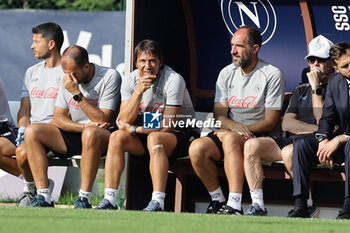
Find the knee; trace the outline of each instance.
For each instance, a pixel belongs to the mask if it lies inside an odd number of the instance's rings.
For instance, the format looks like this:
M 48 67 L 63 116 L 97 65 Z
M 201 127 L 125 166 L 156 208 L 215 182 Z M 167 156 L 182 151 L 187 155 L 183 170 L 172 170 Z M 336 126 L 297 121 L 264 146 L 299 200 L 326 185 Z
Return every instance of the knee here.
M 231 149 L 236 149 L 237 147 L 242 149 L 240 143 L 242 139 L 242 136 L 237 133 L 230 133 L 232 132 L 225 134 L 222 140 L 222 144 L 225 149 L 228 145 Z
M 82 142 L 84 143 L 88 143 L 92 145 L 94 145 L 98 144 L 100 138 L 98 132 L 99 134 L 99 128 L 95 127 L 86 127 L 82 133 Z M 94 143 L 91 143 L 92 142 Z
M 39 125 L 34 123 L 35 124 L 31 124 L 26 127 L 24 134 L 25 140 L 29 140 L 37 138 L 38 134 L 39 136 L 40 131 L 40 127 Z
M 189 156 L 191 160 L 191 161 L 195 163 L 200 161 L 206 157 L 208 157 L 208 153 L 205 152 L 207 152 L 206 148 L 206 144 L 203 140 L 203 139 L 200 138 L 195 140 L 190 144 L 189 151 Z
M 158 144 L 162 144 L 163 142 L 162 137 L 162 133 L 160 132 L 153 132 L 149 134 L 147 138 L 147 145 L 149 148 L 153 146 Z
M 111 134 L 109 138 L 109 146 L 113 147 L 124 148 L 124 146 L 128 143 L 127 139 L 130 134 L 122 130 L 118 130 L 111 133 Z
M 293 153 L 293 146 L 287 146 L 283 148 L 281 152 L 281 156 L 282 158 L 285 163 L 291 161 L 292 161 Z
M 25 149 L 25 147 L 23 144 L 19 146 L 16 149 L 16 156 L 17 164 L 21 165 L 20 166 L 26 163 L 27 163 L 27 157 Z
M 247 140 L 244 145 L 244 154 L 245 158 L 249 159 L 250 158 L 254 157 L 258 157 L 259 153 L 259 150 L 263 149 L 260 147 L 263 146 L 260 142 L 260 140 L 256 138 L 252 138 L 252 139 Z

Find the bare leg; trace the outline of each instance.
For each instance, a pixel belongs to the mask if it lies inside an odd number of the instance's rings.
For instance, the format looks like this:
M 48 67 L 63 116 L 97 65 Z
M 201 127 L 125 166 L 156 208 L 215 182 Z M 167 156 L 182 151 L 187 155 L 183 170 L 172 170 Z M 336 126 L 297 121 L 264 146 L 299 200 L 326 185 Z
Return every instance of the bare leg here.
M 246 177 L 249 187 L 251 191 L 253 190 L 262 189 L 262 185 L 264 177 L 262 165 L 261 161 L 263 160 L 272 162 L 275 161 L 282 160 L 281 154 L 281 150 L 272 138 L 266 137 L 262 137 L 260 138 L 254 138 L 250 139 L 245 143 L 244 148 L 244 169 Z
M 22 144 L 16 148 L 16 159 L 18 167 L 25 180 L 25 181 L 30 182 L 34 181 L 29 165 L 25 148 L 25 143 Z
M 166 185 L 167 181 L 169 164 L 168 158 L 172 153 L 176 146 L 177 142 L 176 136 L 174 134 L 165 132 L 154 132 L 148 135 L 147 142 L 148 149 L 150 154 L 150 172 L 152 179 L 153 186 L 153 190 L 156 191 L 165 192 Z
M 293 176 L 293 144 L 292 144 L 285 146 L 282 150 L 281 155 L 284 162 L 285 167 L 288 173 L 292 178 Z
M 129 152 L 135 155 L 143 155 L 145 152 L 143 147 L 138 137 L 137 136 L 133 136 L 129 133 L 125 131 L 121 130 L 117 130 L 110 135 L 107 153 L 105 164 L 105 188 L 109 188 L 118 189 L 120 178 L 125 166 L 125 152 Z
M 244 176 L 243 157 L 243 149 L 245 141 L 246 141 L 244 137 L 235 132 L 231 132 L 224 135 L 222 142 L 225 158 L 224 156 L 224 167 L 226 175 L 228 180 L 229 188 L 229 192 L 234 193 L 242 193 L 243 189 Z
M 67 150 L 67 149 L 61 134 L 58 128 L 51 124 L 31 124 L 26 128 L 25 135 L 27 157 L 34 179 L 37 189 L 44 189 L 48 188 L 48 177 L 47 173 L 48 167 L 48 160 L 46 154 L 46 148 L 49 148 L 56 152 L 64 154 Z
M 17 164 L 16 159 L 12 158 L 15 154 L 16 147 L 6 138 L 2 137 L 0 139 L 0 169 L 1 169 L 15 176 L 19 176 L 21 174 L 19 169 L 18 168 Z
M 95 179 L 102 154 L 107 150 L 108 143 L 110 132 L 106 129 L 95 127 L 88 127 L 83 131 L 82 138 L 82 148 L 81 171 L 81 189 L 87 192 L 91 192 L 93 183 Z
M 217 171 L 216 161 L 219 161 L 221 157 L 220 152 L 213 140 L 207 137 L 202 137 L 204 138 L 199 138 L 193 141 L 190 146 L 189 150 L 189 154 L 193 168 L 197 175 L 205 186 L 209 192 L 213 191 L 219 188 L 219 183 Z

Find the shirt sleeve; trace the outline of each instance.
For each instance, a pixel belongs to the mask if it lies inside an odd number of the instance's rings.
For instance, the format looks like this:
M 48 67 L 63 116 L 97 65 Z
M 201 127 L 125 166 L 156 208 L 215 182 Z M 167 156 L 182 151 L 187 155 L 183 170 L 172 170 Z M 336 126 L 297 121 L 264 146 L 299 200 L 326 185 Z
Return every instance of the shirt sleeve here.
M 113 71 L 106 80 L 106 86 L 103 92 L 99 101 L 99 108 L 103 109 L 107 109 L 116 110 L 117 104 L 119 100 L 120 96 L 120 91 L 121 79 L 120 74 L 116 71 L 111 69 L 110 71 Z
M 28 77 L 29 73 L 28 75 L 28 70 L 27 70 L 24 76 L 24 80 L 21 92 L 21 98 L 29 97 L 29 92 L 27 86 L 27 84 L 28 80 L 27 82 Z
M 298 110 L 298 104 L 300 97 L 299 88 L 296 88 L 293 92 L 293 93 L 290 100 L 287 108 L 285 113 L 293 113 L 298 115 L 299 111 Z
M 286 85 L 284 76 L 282 72 L 278 71 L 271 75 L 271 76 L 268 82 L 268 86 L 267 90 L 265 106 L 267 109 L 274 110 L 282 110 L 285 91 L 285 85 Z
M 132 95 L 133 91 L 131 87 L 132 83 L 132 74 L 134 73 L 132 73 L 127 76 L 124 76 L 122 80 L 121 87 L 121 91 L 120 89 L 121 95 L 121 101 L 126 101 L 130 99 Z
M 69 109 L 68 106 L 68 104 L 66 100 L 65 99 L 65 94 L 66 90 L 64 86 L 63 87 L 63 83 L 61 83 L 59 89 L 57 97 L 55 104 L 56 107 L 64 108 L 65 109 Z
M 185 82 L 181 76 L 176 74 L 172 74 L 171 80 L 169 83 L 167 87 L 167 94 L 166 105 L 177 106 L 182 106 L 184 101 L 184 96 L 186 88 L 186 86 Z
M 228 102 L 228 93 L 227 86 L 224 80 L 225 80 L 225 75 L 226 77 L 224 70 L 222 70 L 219 74 L 216 84 L 215 101 L 216 102 Z

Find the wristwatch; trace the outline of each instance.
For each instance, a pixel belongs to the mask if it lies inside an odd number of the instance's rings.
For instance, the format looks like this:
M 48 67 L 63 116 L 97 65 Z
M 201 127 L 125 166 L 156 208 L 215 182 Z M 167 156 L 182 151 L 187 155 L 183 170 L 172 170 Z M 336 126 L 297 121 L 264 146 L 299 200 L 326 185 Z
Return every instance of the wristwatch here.
M 312 95 L 313 94 L 320 95 L 322 95 L 322 89 L 321 88 L 317 88 L 313 90 L 311 90 Z
M 137 133 L 136 134 L 137 125 L 133 125 L 132 130 L 132 134 L 134 137 Z
M 82 100 L 83 94 L 81 92 L 78 94 L 73 96 L 73 99 L 78 102 L 79 102 Z

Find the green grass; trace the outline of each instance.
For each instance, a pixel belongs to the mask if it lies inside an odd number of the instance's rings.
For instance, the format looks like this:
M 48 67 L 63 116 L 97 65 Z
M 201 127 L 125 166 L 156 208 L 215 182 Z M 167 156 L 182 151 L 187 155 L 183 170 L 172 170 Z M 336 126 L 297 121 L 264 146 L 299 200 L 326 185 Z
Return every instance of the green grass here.
M 221 232 L 237 232 L 248 233 L 252 232 L 267 233 L 273 232 L 284 233 L 294 232 L 297 233 L 303 232 L 312 233 L 338 233 L 350 231 L 350 221 L 338 220 L 302 219 L 293 219 L 273 217 L 226 216 L 182 213 L 180 214 L 165 212 L 151 213 L 147 213 L 139 211 L 112 211 L 82 210 L 50 208 L 32 208 L 10 207 L 0 206 L 0 232 L 22 233 L 31 232 L 82 232 L 86 233 L 109 232 L 137 232 L 165 233 L 180 232 L 201 233 L 208 232 L 212 233 Z
M 97 178 L 97 184 L 99 192 L 99 194 L 97 195 L 91 195 L 91 204 L 94 206 L 98 205 L 99 202 L 103 199 L 104 193 L 104 178 Z M 71 192 L 68 192 L 61 194 L 58 201 L 54 204 L 63 205 L 74 205 L 74 201 L 77 199 L 78 195 Z M 9 199 L 2 199 L 1 198 L 0 203 L 17 203 L 17 200 Z

